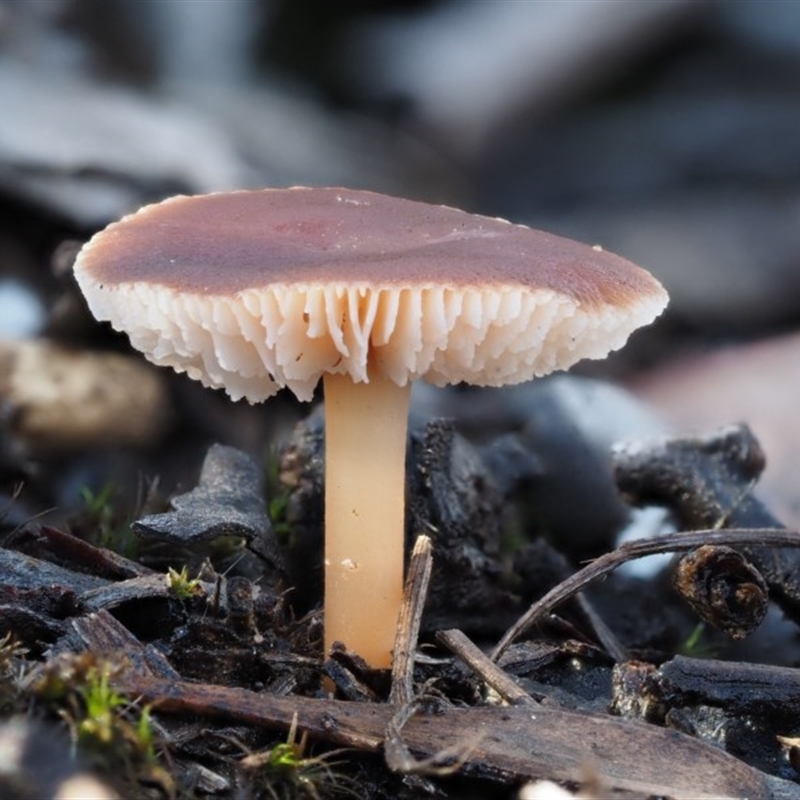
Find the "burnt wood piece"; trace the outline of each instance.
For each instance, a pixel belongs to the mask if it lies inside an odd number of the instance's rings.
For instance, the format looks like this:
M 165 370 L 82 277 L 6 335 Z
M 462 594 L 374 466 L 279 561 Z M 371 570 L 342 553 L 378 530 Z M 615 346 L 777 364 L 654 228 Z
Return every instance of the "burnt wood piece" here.
M 108 656 L 117 655 L 125 658 L 126 674 L 169 680 L 177 680 L 181 677 L 160 651 L 151 644 L 144 644 L 106 610 L 102 610 L 71 621 L 72 632 L 71 643 L 74 648 Z
M 596 559 L 567 578 L 534 603 L 504 634 L 492 652 L 491 657 L 497 660 L 512 642 L 563 602 L 591 583 L 603 577 L 626 562 L 649 555 L 671 552 L 685 553 L 708 545 L 744 548 L 755 542 L 766 547 L 785 548 L 800 548 L 800 534 L 783 528 L 746 528 L 742 529 L 709 529 L 667 534 L 658 537 L 639 539 L 622 544 L 615 550 Z
M 69 591 L 79 595 L 91 590 L 104 587 L 110 584 L 108 580 L 83 573 L 76 572 L 54 564 L 11 550 L 0 548 L 0 579 L 3 587 L 11 587 L 22 590 L 36 589 L 41 590 L 56 590 L 60 592 Z
M 724 707 L 729 714 L 740 713 L 771 717 L 779 716 L 796 719 L 800 714 L 800 669 L 768 665 L 676 656 L 660 667 L 657 673 L 660 692 L 664 698 L 669 698 L 669 705 L 702 704 Z
M 172 498 L 173 511 L 147 516 L 134 522 L 131 527 L 137 536 L 189 547 L 192 543 L 210 541 L 223 536 L 241 537 L 246 540 L 248 548 L 275 572 L 277 578 L 282 578 L 284 573 L 280 548 L 268 515 L 262 487 L 262 471 L 249 455 L 234 448 L 216 444 L 210 447 L 206 455 L 197 487 L 189 492 Z
M 154 574 L 153 570 L 114 552 L 106 548 L 96 546 L 69 533 L 47 525 L 36 525 L 32 524 L 23 527 L 9 535 L 4 541 L 4 547 L 18 551 L 37 558 L 64 566 L 74 571 L 79 571 L 110 580 L 121 580 Z
M 743 639 L 759 626 L 766 616 L 769 606 L 768 588 L 762 576 L 741 553 L 729 547 L 705 545 L 686 554 L 678 562 L 673 572 L 672 581 L 673 588 L 688 602 L 700 618 L 734 639 Z
M 419 713 L 408 720 L 401 731 L 407 748 L 418 758 L 430 758 L 446 747 L 472 744 L 463 761 L 463 774 L 490 780 L 519 783 L 543 778 L 579 783 L 589 763 L 601 781 L 621 799 L 653 795 L 689 800 L 749 797 L 777 800 L 799 799 L 800 788 L 757 771 L 715 747 L 670 730 L 604 715 L 528 706 L 522 707 L 439 708 L 432 713 Z M 359 703 L 303 697 L 278 697 L 236 688 L 150 679 L 138 674 L 115 678 L 116 688 L 154 705 L 155 713 L 193 714 L 286 731 L 297 714 L 300 730 L 317 740 L 374 753 L 381 749 L 388 725 L 399 710 L 393 704 Z M 482 734 L 476 744 L 475 732 Z
M 655 504 L 669 507 L 680 526 L 688 530 L 720 527 L 743 528 L 780 528 L 784 527 L 750 491 L 765 467 L 765 457 L 756 438 L 746 425 L 733 425 L 707 436 L 664 438 L 648 446 L 639 441 L 617 446 L 614 451 L 614 468 L 618 487 L 637 505 Z M 761 574 L 768 585 L 772 598 L 793 621 L 800 623 L 800 550 L 746 546 L 739 549 Z
M 54 642 L 65 633 L 66 629 L 65 623 L 21 605 L 10 605 L 0 604 L 0 638 L 10 634 L 19 642 L 28 647 L 35 648 L 40 645 Z
M 786 667 L 676 656 L 659 668 L 645 662 L 628 662 L 615 666 L 614 673 L 612 710 L 630 719 L 642 719 L 672 728 L 718 746 L 753 767 L 779 777 L 796 780 L 797 774 L 786 754 L 781 737 L 796 731 L 800 705 L 800 670 Z
M 86 611 L 97 611 L 101 609 L 112 609 L 128 603 L 151 598 L 167 599 L 170 595 L 170 589 L 166 577 L 162 574 L 151 574 L 143 576 L 115 582 L 107 586 L 87 591 L 80 596 L 81 607 Z
M 452 421 L 416 419 L 412 414 L 410 425 L 409 465 L 407 475 L 407 527 L 409 532 L 424 531 L 432 538 L 434 564 L 422 627 L 425 632 L 455 627 L 476 638 L 494 635 L 519 613 L 519 599 L 507 583 L 506 570 L 500 549 L 504 524 L 508 519 L 510 500 L 507 486 L 501 488 L 494 480 L 496 465 L 490 468 L 489 445 L 479 450 L 457 433 Z
M 0 548 L 0 637 L 10 634 L 27 646 L 35 648 L 43 644 L 51 644 L 64 635 L 67 629 L 62 621 L 83 611 L 82 596 L 87 593 L 105 590 L 114 584 L 102 578 L 69 570 L 63 567 L 11 550 Z

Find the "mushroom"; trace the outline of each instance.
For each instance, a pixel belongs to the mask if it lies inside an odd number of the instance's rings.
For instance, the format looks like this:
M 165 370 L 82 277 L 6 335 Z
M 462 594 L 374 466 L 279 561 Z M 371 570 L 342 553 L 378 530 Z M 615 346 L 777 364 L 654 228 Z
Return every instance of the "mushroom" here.
M 322 378 L 325 404 L 325 648 L 339 640 L 377 668 L 389 667 L 402 591 L 404 547 L 404 471 L 410 386 L 420 377 L 437 385 L 461 382 L 493 386 L 522 382 L 620 348 L 634 329 L 653 320 L 667 304 L 667 293 L 649 273 L 608 252 L 502 220 L 365 191 L 334 188 L 290 188 L 175 197 L 143 208 L 93 236 L 76 258 L 75 274 L 93 315 L 128 333 L 131 343 L 156 364 L 170 366 L 209 387 L 224 388 L 234 400 L 263 401 L 285 386 L 307 402 Z

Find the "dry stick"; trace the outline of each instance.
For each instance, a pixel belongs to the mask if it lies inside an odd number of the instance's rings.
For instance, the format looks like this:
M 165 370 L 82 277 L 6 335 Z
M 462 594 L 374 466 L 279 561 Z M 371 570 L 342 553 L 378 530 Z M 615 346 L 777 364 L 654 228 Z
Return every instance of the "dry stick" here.
M 397 634 L 395 642 L 390 702 L 399 708 L 388 723 L 383 744 L 385 761 L 390 770 L 406 775 L 408 779 L 421 779 L 425 776 L 443 776 L 452 774 L 461 768 L 479 740 L 473 738 L 469 741 L 447 748 L 421 760 L 415 759 L 403 739 L 402 728 L 418 710 L 419 702 L 414 696 L 413 681 L 414 658 L 422 615 L 432 568 L 431 539 L 425 535 L 419 535 L 411 555 L 398 622 Z M 416 785 L 418 789 L 424 790 L 424 785 Z
M 596 579 L 607 574 L 628 561 L 649 555 L 671 552 L 687 552 L 703 545 L 725 545 L 732 546 L 755 545 L 771 547 L 800 547 L 800 533 L 784 529 L 766 528 L 747 529 L 718 529 L 673 533 L 650 539 L 638 540 L 624 544 L 615 550 L 600 557 L 559 584 L 530 607 L 504 635 L 491 654 L 492 660 L 497 660 L 513 641 L 541 618 Z
M 578 593 L 576 599 L 582 611 L 588 619 L 591 625 L 595 635 L 608 654 L 613 658 L 615 662 L 622 662 L 627 660 L 627 653 L 625 649 L 614 634 L 583 593 Z
M 388 724 L 383 746 L 385 761 L 390 770 L 413 778 L 426 776 L 443 777 L 456 773 L 468 760 L 482 740 L 484 735 L 483 731 L 479 729 L 475 730 L 460 743 L 435 752 L 431 756 L 421 759 L 414 757 L 402 738 L 402 729 L 416 713 L 419 703 L 418 699 L 400 708 L 393 716 Z M 425 790 L 425 784 L 411 784 L 412 788 Z
M 417 537 L 410 559 L 401 608 L 399 613 L 394 650 L 390 702 L 401 706 L 410 703 L 413 698 L 413 674 L 415 654 L 422 615 L 432 568 L 431 539 L 423 534 Z
M 524 704 L 537 705 L 537 701 L 526 692 L 503 670 L 494 663 L 461 631 L 457 629 L 437 632 L 436 638 L 470 667 L 485 683 L 493 688 L 506 700 L 513 704 L 520 705 Z

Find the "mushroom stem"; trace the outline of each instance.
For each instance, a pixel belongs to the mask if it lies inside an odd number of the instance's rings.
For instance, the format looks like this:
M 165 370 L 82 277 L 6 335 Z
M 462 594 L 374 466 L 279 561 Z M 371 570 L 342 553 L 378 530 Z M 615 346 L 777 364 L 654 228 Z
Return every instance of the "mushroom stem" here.
M 411 383 L 401 387 L 380 375 L 373 375 L 368 383 L 354 383 L 348 375 L 325 375 L 325 605 L 324 634 L 326 655 L 334 641 L 340 641 L 375 668 L 390 668 L 399 609 L 402 600 L 404 555 L 405 456 Z

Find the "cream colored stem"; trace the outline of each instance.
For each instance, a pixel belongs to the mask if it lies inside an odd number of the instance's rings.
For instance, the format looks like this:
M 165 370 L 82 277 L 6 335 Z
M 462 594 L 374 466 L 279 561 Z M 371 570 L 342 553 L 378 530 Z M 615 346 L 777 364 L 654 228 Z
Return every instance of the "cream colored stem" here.
M 405 477 L 405 458 L 410 386 L 400 387 L 385 378 L 374 378 L 368 383 L 353 383 L 348 376 L 333 375 L 324 377 L 325 405 L 325 650 L 327 654 L 333 641 L 340 641 L 376 668 L 390 667 L 403 586 Z

